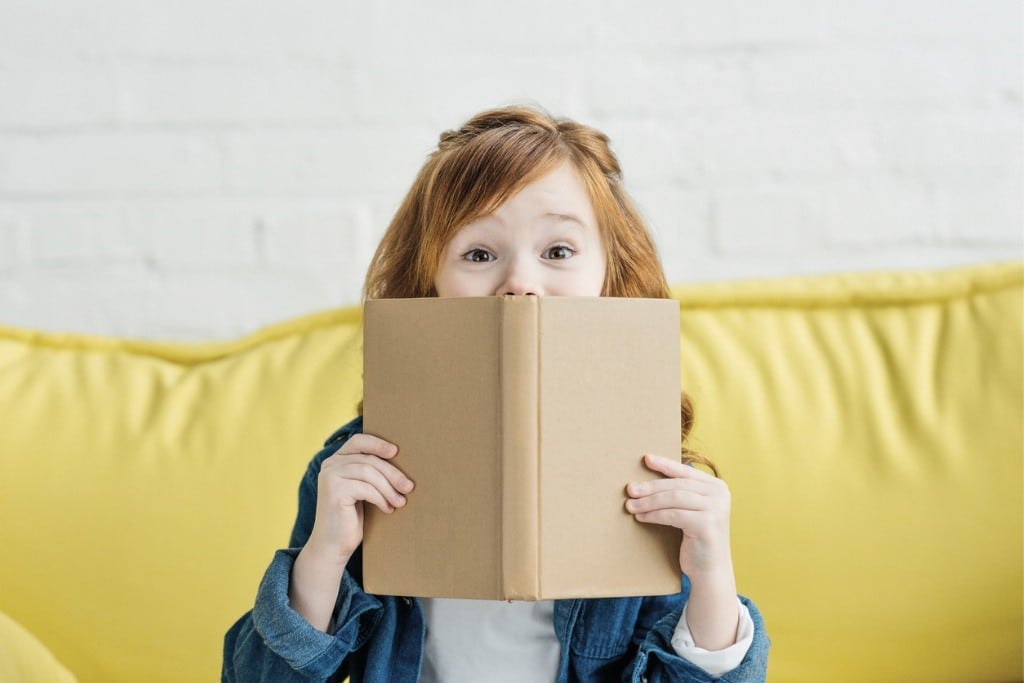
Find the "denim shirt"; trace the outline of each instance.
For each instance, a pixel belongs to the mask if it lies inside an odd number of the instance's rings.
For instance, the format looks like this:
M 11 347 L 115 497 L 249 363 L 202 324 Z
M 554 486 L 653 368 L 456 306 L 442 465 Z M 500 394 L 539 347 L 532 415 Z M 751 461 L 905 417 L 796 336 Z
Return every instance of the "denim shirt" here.
M 361 416 L 335 431 L 310 463 L 299 488 L 299 510 L 288 548 L 276 552 L 259 587 L 253 609 L 238 620 L 225 635 L 222 682 L 342 681 L 350 675 L 352 683 L 417 682 L 423 658 L 426 630 L 421 603 L 415 598 L 373 595 L 362 590 L 361 548 L 353 554 L 344 573 L 334 611 L 334 634 L 320 632 L 289 606 L 288 587 L 293 562 L 310 535 L 315 517 L 318 476 L 322 462 L 362 429 Z M 761 615 L 753 604 L 741 595 L 755 625 L 754 641 L 740 665 L 717 679 L 676 654 L 670 642 L 688 595 L 689 581 L 682 575 L 680 593 L 666 596 L 556 600 L 553 621 L 561 652 L 557 682 L 660 681 L 744 683 L 765 682 L 769 644 Z

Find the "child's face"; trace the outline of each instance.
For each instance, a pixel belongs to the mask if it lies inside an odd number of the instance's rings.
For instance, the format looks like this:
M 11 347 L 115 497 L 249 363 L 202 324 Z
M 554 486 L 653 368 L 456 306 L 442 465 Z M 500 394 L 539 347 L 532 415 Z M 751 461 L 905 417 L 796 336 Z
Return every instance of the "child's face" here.
M 445 248 L 435 279 L 435 287 L 439 297 L 503 295 L 507 294 L 549 296 L 600 296 L 606 267 L 603 247 L 590 199 L 580 177 L 568 162 L 564 162 L 550 172 L 524 187 L 489 215 L 471 222 L 458 231 Z

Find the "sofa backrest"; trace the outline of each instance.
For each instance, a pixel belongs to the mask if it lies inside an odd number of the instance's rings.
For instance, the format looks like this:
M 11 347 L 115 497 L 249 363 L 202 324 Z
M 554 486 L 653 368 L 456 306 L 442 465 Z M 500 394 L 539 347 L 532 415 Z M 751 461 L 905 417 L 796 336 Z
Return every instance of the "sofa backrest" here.
M 916 273 L 877 273 L 681 289 L 683 381 L 697 408 L 693 447 L 712 455 L 733 491 L 733 544 L 739 589 L 753 597 L 764 614 L 773 643 L 768 680 L 782 682 L 981 681 L 1022 680 L 1024 515 L 1022 340 L 1022 269 L 1019 264 Z
M 695 402 L 697 418 L 691 445 L 716 460 L 733 493 L 733 543 L 740 591 L 754 598 L 766 619 L 772 643 L 770 681 L 871 681 L 1020 680 L 1022 652 L 1022 476 L 1022 300 L 1024 264 L 995 264 L 929 272 L 874 273 L 676 287 L 681 302 L 682 384 Z M 230 343 L 168 344 L 0 329 L 0 608 L 39 637 L 82 682 L 216 680 L 224 630 L 252 605 L 257 584 L 275 548 L 287 543 L 301 473 L 326 436 L 354 415 L 361 393 L 360 311 L 350 307 L 289 321 Z

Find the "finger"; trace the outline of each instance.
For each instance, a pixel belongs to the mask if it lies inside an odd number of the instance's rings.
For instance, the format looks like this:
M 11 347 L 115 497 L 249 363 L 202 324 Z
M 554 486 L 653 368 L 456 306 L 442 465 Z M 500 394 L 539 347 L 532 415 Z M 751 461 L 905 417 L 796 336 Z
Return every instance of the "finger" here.
M 708 509 L 707 498 L 695 492 L 682 490 L 673 490 L 642 497 L 631 499 L 626 502 L 626 510 L 633 514 L 649 512 L 660 510 L 679 510 L 700 511 Z
M 393 487 L 402 493 L 407 494 L 411 492 L 415 486 L 414 482 L 403 472 L 397 467 L 385 461 L 377 460 L 375 464 Z
M 325 462 L 332 462 L 336 456 L 343 456 L 347 458 L 369 457 L 391 482 L 394 487 L 408 494 L 414 487 L 414 483 L 400 470 L 378 458 L 393 458 L 397 453 L 397 446 L 378 437 L 367 434 L 357 434 L 351 438 Z
M 396 445 L 372 435 L 360 433 L 353 436 L 340 447 L 336 454 L 352 454 L 359 453 L 370 454 L 389 459 L 394 457 L 397 453 L 398 449 Z
M 351 483 L 351 490 L 352 496 L 355 501 L 364 501 L 374 505 L 386 513 L 390 513 L 394 511 L 395 507 L 391 505 L 383 494 L 377 488 L 366 482 L 353 480 Z
M 628 495 L 635 498 L 661 492 L 675 490 L 688 490 L 703 495 L 712 495 L 714 491 L 713 484 L 699 480 L 671 477 L 660 479 L 630 482 L 625 489 Z
M 387 466 L 397 481 L 411 483 L 398 470 L 387 463 L 377 458 L 368 457 L 366 461 L 354 461 L 342 462 L 341 466 L 331 470 L 332 474 L 343 479 L 365 482 L 377 489 L 395 507 L 405 506 L 406 499 L 401 492 L 383 470 Z
M 324 461 L 320 472 L 321 478 L 326 477 L 343 482 L 361 480 L 371 484 L 391 498 L 393 504 L 400 506 L 405 502 L 396 488 L 405 494 L 412 490 L 413 484 L 401 471 L 386 461 L 372 455 L 356 454 L 351 455 L 335 454 Z
M 644 463 L 648 468 L 670 477 L 693 479 L 701 481 L 713 481 L 717 479 L 713 476 L 690 465 L 685 464 L 680 461 L 653 454 L 646 454 L 644 457 Z
M 699 524 L 699 520 L 695 517 L 701 513 L 697 512 L 677 509 L 663 509 L 647 512 L 637 513 L 634 516 L 637 521 L 644 523 L 657 524 L 674 527 L 685 530 L 693 528 L 694 524 Z
M 393 487 L 404 493 L 409 493 L 414 487 L 414 482 L 401 470 L 393 464 L 374 455 L 360 454 L 336 454 L 327 460 L 338 466 L 343 467 L 351 463 L 363 463 L 371 465 L 383 474 Z M 338 460 L 333 460 L 337 456 Z

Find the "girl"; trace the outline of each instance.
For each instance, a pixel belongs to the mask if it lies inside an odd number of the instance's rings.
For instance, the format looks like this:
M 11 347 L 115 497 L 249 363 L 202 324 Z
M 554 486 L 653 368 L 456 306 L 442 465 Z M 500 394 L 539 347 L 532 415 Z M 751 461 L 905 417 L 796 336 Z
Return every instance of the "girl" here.
M 683 530 L 680 550 L 681 592 L 668 596 L 507 603 L 368 595 L 362 588 L 361 545 L 365 504 L 397 515 L 415 493 L 415 485 L 392 462 L 397 446 L 363 432 L 360 417 L 334 433 L 311 462 L 300 486 L 299 512 L 288 549 L 277 552 L 259 588 L 255 605 L 225 636 L 223 681 L 343 680 L 380 682 L 427 681 L 764 681 L 768 644 L 760 614 L 748 600 L 737 597 L 729 541 L 730 492 L 722 481 L 687 464 L 705 459 L 684 449 L 684 463 L 668 457 L 644 456 L 653 478 L 627 484 L 626 508 L 641 523 L 672 525 Z M 589 127 L 527 108 L 509 107 L 479 113 L 458 130 L 443 133 L 391 223 L 371 263 L 364 289 L 365 298 L 521 295 L 668 297 L 668 288 L 650 236 L 622 186 L 619 166 L 605 135 Z M 685 394 L 681 405 L 684 442 L 694 417 Z

